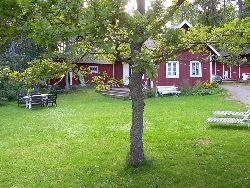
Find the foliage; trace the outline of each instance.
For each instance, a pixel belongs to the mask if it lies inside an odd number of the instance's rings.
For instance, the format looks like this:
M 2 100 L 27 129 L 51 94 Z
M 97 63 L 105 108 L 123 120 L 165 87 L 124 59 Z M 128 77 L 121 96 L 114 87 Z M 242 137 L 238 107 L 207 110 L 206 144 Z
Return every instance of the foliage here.
M 108 82 L 106 83 L 111 87 L 121 87 L 125 84 L 124 83 L 123 79 L 118 80 L 118 79 L 113 78 L 109 78 Z
M 121 87 L 123 84 L 123 80 L 118 80 L 114 78 L 110 78 L 106 72 L 101 72 L 103 73 L 95 74 L 93 75 L 91 79 L 91 85 L 92 83 L 95 87 L 95 90 L 98 91 L 106 90 L 110 90 L 111 87 Z
M 143 92 L 146 99 L 147 98 L 151 98 L 155 97 L 156 93 L 156 89 L 154 88 L 144 88 Z
M 108 74 L 105 72 L 104 72 L 93 76 L 91 81 L 91 85 L 92 83 L 95 87 L 96 91 L 109 90 L 110 88 L 108 84 L 107 85 L 108 79 Z
M 22 71 L 28 67 L 28 66 L 27 62 L 31 61 L 35 59 L 40 58 L 47 52 L 46 50 L 46 46 L 40 45 L 35 42 L 32 40 L 27 38 L 27 36 L 20 35 L 13 38 L 7 43 L 1 45 L 0 48 L 0 66 L 10 66 L 11 69 L 14 70 Z
M 6 97 L 2 97 L 3 99 L 6 98 L 13 98 L 13 97 L 18 89 L 15 88 L 17 88 L 23 85 L 24 85 L 28 88 L 31 88 L 32 86 L 40 88 L 40 84 L 45 86 L 49 80 L 62 77 L 69 68 L 73 66 L 74 65 L 70 65 L 63 62 L 55 62 L 50 59 L 43 59 L 41 60 L 35 60 L 28 63 L 29 67 L 22 72 L 14 71 L 13 71 L 8 67 L 2 68 L 0 71 L 0 78 L 1 82 L 6 86 L 2 86 L 1 92 L 6 94 L 2 96 L 8 96 Z
M 172 19 L 173 23 L 180 23 L 185 20 L 186 20 L 193 25 L 202 24 L 202 25 L 211 26 L 221 26 L 228 22 L 229 22 L 237 18 L 236 9 L 233 4 L 231 0 L 227 0 L 222 1 L 218 0 L 196 0 L 192 3 L 188 1 L 184 2 L 180 7 L 175 13 Z
M 241 56 L 243 55 L 249 41 L 250 31 L 250 17 L 241 20 L 237 19 L 233 21 L 228 23 L 221 27 L 213 28 L 205 26 L 205 27 L 198 26 L 191 28 L 189 32 L 186 33 L 182 40 L 187 44 L 186 49 L 192 48 L 193 51 L 198 51 L 202 50 L 205 51 L 207 44 L 212 44 L 216 46 L 220 51 L 226 53 L 226 55 L 217 57 L 218 61 L 222 62 L 230 66 L 232 66 L 238 63 L 244 63 L 244 62 Z
M 198 82 L 193 86 L 192 86 L 187 82 L 184 81 L 181 85 L 180 89 L 182 93 L 182 95 L 191 95 L 198 96 L 209 95 L 220 94 L 224 91 L 223 89 L 219 87 L 219 85 L 215 82 L 206 81 L 202 83 L 203 82 Z
M 250 138 L 247 126 L 229 125 L 213 126 L 209 127 L 205 126 L 205 120 L 216 110 L 247 111 L 246 107 L 240 103 L 229 100 L 224 100 L 220 95 L 208 96 L 193 96 L 154 98 L 145 100 L 145 120 L 144 140 L 147 149 L 144 166 L 139 168 L 131 168 L 125 165 L 129 139 L 128 134 L 131 122 L 131 101 L 116 100 L 101 96 L 88 88 L 66 95 L 58 95 L 58 107 L 42 108 L 38 107 L 30 110 L 23 108 L 18 108 L 15 102 L 0 107 L 1 116 L 0 121 L 0 136 L 1 140 L 0 149 L 1 157 L 0 164 L 1 170 L 0 187 L 143 187 L 182 187 L 249 187 L 249 174 Z
M 243 18 L 250 17 L 250 0 L 244 0 L 243 7 L 244 5 Z
M 17 82 L 10 79 L 10 76 L 11 72 L 9 68 L 4 68 L 0 69 L 0 105 L 4 103 L 4 102 L 8 100 L 12 100 L 16 98 L 16 93 L 20 92 L 24 90 L 25 90 L 25 86 L 23 84 L 17 83 Z
M 67 64 L 63 62 L 54 62 L 53 60 L 49 59 L 41 59 L 39 60 L 35 60 L 28 63 L 29 67 L 22 72 L 20 72 L 14 71 L 11 75 L 12 78 L 18 81 L 27 85 L 38 84 L 43 84 L 45 85 L 49 80 L 62 77 L 65 73 L 72 65 Z
M 72 68 L 73 75 L 75 79 L 79 77 L 80 74 L 83 74 L 84 78 L 85 80 L 87 76 L 91 74 L 89 67 L 87 68 L 83 66 L 78 67 L 76 66 Z

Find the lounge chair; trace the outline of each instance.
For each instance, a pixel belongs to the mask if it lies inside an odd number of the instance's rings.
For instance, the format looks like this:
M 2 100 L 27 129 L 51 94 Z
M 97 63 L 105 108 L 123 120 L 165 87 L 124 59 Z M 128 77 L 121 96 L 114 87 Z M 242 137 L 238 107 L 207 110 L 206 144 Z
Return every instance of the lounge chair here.
M 250 114 L 250 110 L 249 110 L 245 112 L 241 112 L 227 111 L 215 111 L 213 114 L 213 115 L 218 116 L 243 116 L 244 117 L 248 114 Z
M 225 111 L 216 111 L 212 114 L 216 117 L 209 117 L 206 121 L 207 123 L 222 124 L 246 124 L 248 125 L 248 129 L 250 129 L 250 112 L 249 110 L 245 112 L 241 112 Z M 217 117 L 219 116 L 224 116 L 222 117 Z

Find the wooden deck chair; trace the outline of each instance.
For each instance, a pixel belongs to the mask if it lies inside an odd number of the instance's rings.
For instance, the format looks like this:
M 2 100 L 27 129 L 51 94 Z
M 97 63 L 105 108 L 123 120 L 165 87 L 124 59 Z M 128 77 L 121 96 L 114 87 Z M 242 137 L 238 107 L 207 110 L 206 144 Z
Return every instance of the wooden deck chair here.
M 244 118 L 230 117 L 209 117 L 206 121 L 207 123 L 222 124 L 246 124 L 248 125 L 248 129 L 250 129 L 250 114 L 246 114 L 246 115 L 242 117 Z
M 250 114 L 250 110 L 249 110 L 245 112 L 241 112 L 229 111 L 214 111 L 213 115 L 218 116 L 239 116 L 240 118 L 240 116 L 244 117 L 249 114 Z

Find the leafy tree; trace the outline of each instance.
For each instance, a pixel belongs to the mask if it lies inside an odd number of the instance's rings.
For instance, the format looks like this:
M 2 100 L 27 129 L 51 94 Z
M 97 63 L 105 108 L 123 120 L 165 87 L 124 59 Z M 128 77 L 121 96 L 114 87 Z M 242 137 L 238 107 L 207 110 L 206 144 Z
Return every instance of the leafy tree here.
M 244 28 L 249 20 L 241 21 L 237 21 L 220 28 L 214 29 L 207 27 L 196 28 L 187 33 L 181 30 L 170 29 L 164 26 L 171 19 L 178 8 L 183 4 L 184 0 L 177 1 L 174 5 L 169 8 L 165 8 L 162 1 L 155 1 L 150 9 L 146 13 L 144 5 L 145 1 L 137 1 L 137 11 L 132 15 L 128 15 L 124 10 L 124 1 L 98 1 L 92 0 L 89 4 L 88 12 L 90 25 L 88 25 L 89 35 L 87 35 L 92 37 L 85 38 L 85 42 L 86 46 L 82 45 L 83 49 L 98 55 L 99 58 L 105 58 L 129 64 L 132 69 L 132 73 L 129 84 L 132 102 L 132 126 L 130 132 L 130 146 L 129 161 L 133 166 L 137 166 L 144 160 L 143 143 L 142 139 L 143 127 L 144 95 L 143 97 L 141 78 L 143 74 L 147 74 L 151 78 L 155 77 L 157 64 L 173 57 L 181 50 L 192 48 L 194 52 L 202 49 L 206 49 L 206 43 L 215 43 L 223 49 L 227 49 L 234 54 L 237 54 L 248 41 L 249 30 Z M 154 43 L 152 46 L 146 45 L 148 40 Z M 103 7 L 100 11 L 99 7 Z
M 187 1 L 181 5 L 179 9 L 176 12 L 173 18 L 174 23 L 180 23 L 184 20 L 186 20 L 193 24 L 191 25 L 201 24 L 209 26 L 218 26 L 222 25 L 227 22 L 231 21 L 237 17 L 236 11 L 234 6 L 231 1 L 232 0 L 197 0 L 192 3 Z
M 144 161 L 143 140 L 142 141 L 143 130 L 144 96 L 142 90 L 142 75 L 146 74 L 151 78 L 156 77 L 156 67 L 158 63 L 163 62 L 174 57 L 180 50 L 189 49 L 196 51 L 205 48 L 206 43 L 215 43 L 223 49 L 233 45 L 230 51 L 237 52 L 241 51 L 242 43 L 246 44 L 249 34 L 249 19 L 235 22 L 230 25 L 216 29 L 209 27 L 204 27 L 186 32 L 165 27 L 165 24 L 172 19 L 174 14 L 185 0 L 178 0 L 169 8 L 164 7 L 163 0 L 154 1 L 150 9 L 145 12 L 145 0 L 137 0 L 137 9 L 131 16 L 125 12 L 125 7 L 126 1 L 122 0 L 86 0 L 84 6 L 79 6 L 79 1 L 67 1 L 61 0 L 57 1 L 49 0 L 46 1 L 37 1 L 37 3 L 31 5 L 35 14 L 31 15 L 28 25 L 27 30 L 32 39 L 36 40 L 49 46 L 53 49 L 58 41 L 62 40 L 66 42 L 66 48 L 71 47 L 70 42 L 79 44 L 81 48 L 80 52 L 84 55 L 89 54 L 101 59 L 105 58 L 117 62 L 129 64 L 132 69 L 132 74 L 130 78 L 130 87 L 132 103 L 132 126 L 130 132 L 130 146 L 129 161 L 131 165 L 136 166 L 140 165 Z M 66 50 L 66 55 L 72 56 L 72 50 Z M 240 35 L 243 40 L 238 40 Z M 238 38 L 233 38 L 234 34 Z M 149 46 L 148 43 L 154 43 Z
M 24 70 L 28 66 L 27 62 L 31 61 L 37 58 L 41 58 L 47 51 L 45 46 L 38 44 L 32 40 L 22 35 L 20 35 L 13 38 L 12 38 L 8 44 L 2 45 L 1 44 L 0 57 L 0 66 L 9 66 L 14 70 Z
M 28 63 L 29 67 L 23 71 L 13 71 L 8 67 L 2 68 L 0 71 L 0 78 L 9 80 L 18 82 L 23 84 L 27 86 L 28 87 L 34 86 L 36 90 L 38 93 L 40 89 L 40 85 L 46 85 L 49 80 L 62 77 L 69 68 L 73 68 L 73 65 L 68 64 L 63 62 L 57 63 L 59 62 L 55 62 L 51 59 L 37 59 L 39 60 L 34 60 Z
M 245 0 L 243 4 L 243 15 L 242 16 L 243 18 L 250 17 L 250 0 Z

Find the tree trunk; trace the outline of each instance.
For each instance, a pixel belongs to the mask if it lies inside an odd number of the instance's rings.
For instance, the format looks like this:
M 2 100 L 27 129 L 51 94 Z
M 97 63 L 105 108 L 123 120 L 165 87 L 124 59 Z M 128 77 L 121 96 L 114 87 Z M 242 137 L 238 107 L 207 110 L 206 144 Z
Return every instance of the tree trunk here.
M 145 0 L 137 0 L 137 9 L 141 14 L 145 14 Z
M 243 14 L 243 4 L 242 0 L 238 0 L 237 5 L 238 3 L 238 17 L 241 18 L 242 18 Z
M 130 132 L 130 150 L 129 161 L 132 166 L 136 166 L 140 165 L 143 161 L 144 160 L 143 143 L 142 137 L 143 131 L 143 122 L 144 102 L 144 95 L 142 90 L 142 86 L 141 82 L 142 78 L 142 74 L 134 72 L 133 72 L 130 79 L 130 84 L 129 84 L 132 102 L 132 126 Z
M 67 71 L 65 75 L 65 90 L 68 91 L 70 89 L 69 84 L 69 72 Z
M 215 0 L 213 0 L 211 1 L 210 10 L 210 17 L 211 25 L 214 27 L 215 26 L 217 21 L 216 22 L 217 18 L 217 10 L 216 9 Z
M 16 72 L 17 68 L 16 56 L 15 47 L 15 42 L 13 38 L 12 38 L 10 42 L 9 52 L 11 60 L 11 62 L 13 66 L 13 70 L 15 70 Z
M 69 83 L 69 71 L 67 71 L 65 77 L 65 89 L 67 92 L 70 88 Z M 69 40 L 68 38 L 65 42 L 65 53 L 68 57 L 70 54 L 70 45 Z M 70 63 L 69 61 L 68 63 Z

